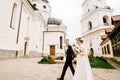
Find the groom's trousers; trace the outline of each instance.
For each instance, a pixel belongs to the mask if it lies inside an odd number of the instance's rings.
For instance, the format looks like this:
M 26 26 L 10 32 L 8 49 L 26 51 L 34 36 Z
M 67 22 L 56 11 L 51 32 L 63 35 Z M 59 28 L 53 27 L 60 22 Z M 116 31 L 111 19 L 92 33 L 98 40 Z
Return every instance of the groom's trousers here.
M 73 66 L 72 61 L 67 60 L 64 65 L 61 77 L 61 80 L 64 80 L 64 77 L 67 69 L 69 66 L 71 70 L 73 75 L 74 75 L 75 71 Z

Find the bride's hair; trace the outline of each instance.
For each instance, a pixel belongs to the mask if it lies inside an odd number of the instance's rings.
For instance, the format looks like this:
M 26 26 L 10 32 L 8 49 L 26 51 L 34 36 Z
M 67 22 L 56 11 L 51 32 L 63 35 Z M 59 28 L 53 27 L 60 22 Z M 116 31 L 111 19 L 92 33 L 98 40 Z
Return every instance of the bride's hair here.
M 75 39 L 78 40 L 82 43 L 83 43 L 83 40 L 80 38 Z

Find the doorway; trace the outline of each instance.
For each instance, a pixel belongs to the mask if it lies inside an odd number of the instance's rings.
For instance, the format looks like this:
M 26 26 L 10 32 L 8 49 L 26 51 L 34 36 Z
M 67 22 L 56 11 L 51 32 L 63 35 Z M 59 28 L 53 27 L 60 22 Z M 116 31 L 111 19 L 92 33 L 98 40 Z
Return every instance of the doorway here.
M 51 56 L 55 56 L 55 45 L 50 45 L 50 54 Z
M 25 42 L 24 47 L 24 56 L 26 56 L 27 52 L 27 42 Z

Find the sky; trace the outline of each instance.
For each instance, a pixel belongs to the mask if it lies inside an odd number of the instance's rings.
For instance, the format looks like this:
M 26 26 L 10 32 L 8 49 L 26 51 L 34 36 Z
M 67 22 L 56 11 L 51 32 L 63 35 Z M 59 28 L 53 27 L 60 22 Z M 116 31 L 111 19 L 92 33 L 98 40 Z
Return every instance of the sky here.
M 81 33 L 81 26 L 80 22 L 81 16 L 83 11 L 81 5 L 84 0 L 48 0 L 50 1 L 51 9 L 52 7 L 51 12 L 51 17 L 53 17 L 61 19 L 67 27 L 67 38 L 71 40 L 71 42 L 74 42 L 76 38 L 76 37 L 80 37 Z M 107 5 L 111 7 L 113 9 L 114 9 L 113 15 L 117 15 L 120 14 L 120 0 L 106 0 Z

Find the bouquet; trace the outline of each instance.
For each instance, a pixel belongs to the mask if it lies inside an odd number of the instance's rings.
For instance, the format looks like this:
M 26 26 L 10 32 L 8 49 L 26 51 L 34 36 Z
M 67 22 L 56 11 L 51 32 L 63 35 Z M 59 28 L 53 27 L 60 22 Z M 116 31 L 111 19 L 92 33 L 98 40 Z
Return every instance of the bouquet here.
M 75 46 L 73 47 L 76 54 L 81 54 L 83 52 L 83 48 L 79 46 Z

